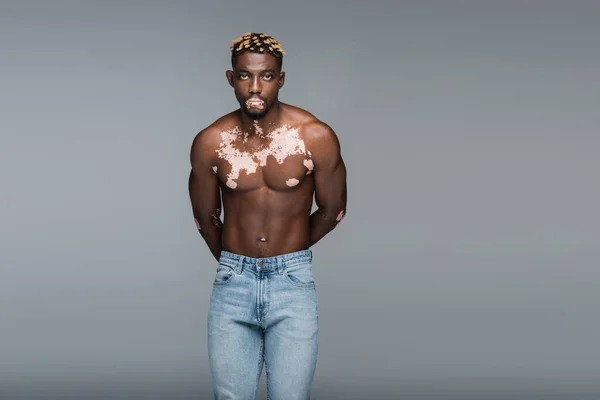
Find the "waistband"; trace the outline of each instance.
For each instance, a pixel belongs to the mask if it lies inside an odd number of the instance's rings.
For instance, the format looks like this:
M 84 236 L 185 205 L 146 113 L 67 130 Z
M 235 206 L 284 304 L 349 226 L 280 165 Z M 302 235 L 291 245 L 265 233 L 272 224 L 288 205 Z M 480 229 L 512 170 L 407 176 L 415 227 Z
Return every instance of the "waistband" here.
M 273 271 L 278 270 L 280 274 L 288 267 L 300 264 L 312 262 L 312 251 L 307 249 L 270 257 L 260 258 L 255 258 L 233 253 L 223 250 L 220 255 L 219 263 L 231 267 L 239 274 L 246 268 L 255 271 Z

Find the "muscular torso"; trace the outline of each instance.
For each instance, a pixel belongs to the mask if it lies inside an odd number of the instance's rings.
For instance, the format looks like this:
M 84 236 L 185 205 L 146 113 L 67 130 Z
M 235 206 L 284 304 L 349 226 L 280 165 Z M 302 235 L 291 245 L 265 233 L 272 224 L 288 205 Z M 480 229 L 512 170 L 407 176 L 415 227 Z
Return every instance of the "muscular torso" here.
M 223 219 L 222 244 L 224 250 L 252 257 L 267 257 L 291 252 L 308 248 L 310 236 L 310 218 L 314 189 L 312 173 L 314 166 L 311 156 L 310 145 L 305 139 L 297 121 L 289 118 L 277 127 L 254 134 L 243 132 L 238 126 L 218 131 L 219 138 L 215 142 L 213 170 L 218 177 L 221 189 L 224 215 Z

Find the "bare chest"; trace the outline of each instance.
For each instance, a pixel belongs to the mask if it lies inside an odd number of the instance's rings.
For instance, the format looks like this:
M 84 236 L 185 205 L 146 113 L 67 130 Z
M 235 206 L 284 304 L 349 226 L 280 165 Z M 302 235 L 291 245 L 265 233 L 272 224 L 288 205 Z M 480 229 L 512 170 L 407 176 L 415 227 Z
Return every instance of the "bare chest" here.
M 229 189 L 242 191 L 251 190 L 266 186 L 271 189 L 280 191 L 289 190 L 301 184 L 311 174 L 314 167 L 310 152 L 305 143 L 299 136 L 297 130 L 286 128 L 281 128 L 266 135 L 257 142 L 249 144 L 248 139 L 236 131 L 222 133 L 220 146 L 216 151 L 217 159 L 213 169 L 220 179 Z

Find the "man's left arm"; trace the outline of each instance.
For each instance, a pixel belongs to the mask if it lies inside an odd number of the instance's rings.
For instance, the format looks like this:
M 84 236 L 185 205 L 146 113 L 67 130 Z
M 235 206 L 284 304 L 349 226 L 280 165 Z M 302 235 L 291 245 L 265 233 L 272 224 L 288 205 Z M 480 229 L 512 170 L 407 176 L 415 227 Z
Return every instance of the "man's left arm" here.
M 309 247 L 315 244 L 338 225 L 346 214 L 347 200 L 346 168 L 341 155 L 340 143 L 334 131 L 327 124 L 319 123 L 311 126 L 311 155 L 314 165 L 315 201 L 318 208 L 311 216 L 311 230 Z

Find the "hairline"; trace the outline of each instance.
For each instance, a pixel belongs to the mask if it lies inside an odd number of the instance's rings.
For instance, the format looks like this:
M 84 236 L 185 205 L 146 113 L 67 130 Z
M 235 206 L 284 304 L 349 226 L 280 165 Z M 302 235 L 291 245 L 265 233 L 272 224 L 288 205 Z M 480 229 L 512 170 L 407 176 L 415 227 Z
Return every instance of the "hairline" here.
M 249 52 L 247 53 L 264 54 L 269 55 L 274 58 L 275 58 L 277 67 L 278 67 L 281 72 L 283 68 L 283 57 L 278 57 L 268 52 L 264 53 L 259 53 L 248 50 L 243 50 L 239 52 L 234 54 L 233 52 L 231 55 L 231 61 L 232 69 L 235 69 L 235 64 L 237 60 L 238 57 L 243 54 Z

